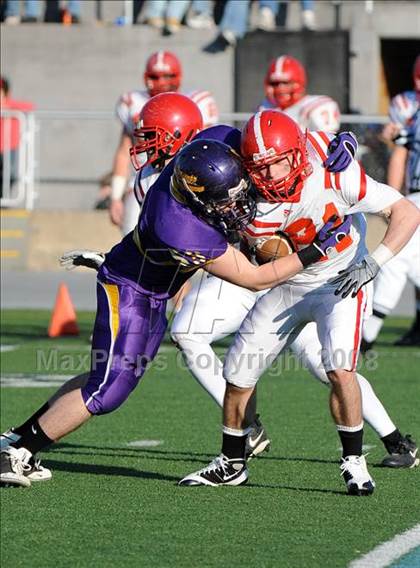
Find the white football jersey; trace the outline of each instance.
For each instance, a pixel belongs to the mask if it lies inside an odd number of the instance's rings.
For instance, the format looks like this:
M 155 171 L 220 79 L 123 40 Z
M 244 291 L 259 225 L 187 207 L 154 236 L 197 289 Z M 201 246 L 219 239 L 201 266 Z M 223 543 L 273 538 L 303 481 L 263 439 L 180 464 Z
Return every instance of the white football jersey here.
M 327 171 L 320 163 L 326 159 L 326 152 L 330 137 L 322 132 L 308 134 L 308 146 L 309 158 L 314 172 L 306 179 L 298 202 L 269 203 L 261 198 L 258 203 L 256 216 L 243 235 L 251 249 L 279 231 L 286 233 L 298 251 L 309 245 L 317 233 L 331 216 L 336 215 L 341 218 L 352 213 L 378 213 L 402 198 L 401 194 L 389 186 L 377 182 L 365 174 L 363 168 L 355 160 L 344 172 L 333 174 Z M 354 262 L 359 262 L 367 252 L 365 244 L 365 223 L 362 215 L 353 215 L 353 222 L 350 232 L 335 248 L 328 256 L 310 266 L 292 278 L 288 282 L 318 287 Z
M 134 90 L 123 94 L 119 99 L 116 106 L 116 113 L 123 126 L 125 133 L 132 138 L 135 129 L 137 125 L 142 108 L 150 98 L 150 96 L 147 91 Z M 195 90 L 185 94 L 198 105 L 202 115 L 204 127 L 212 126 L 218 122 L 219 118 L 219 112 L 214 97 L 209 91 L 201 90 Z
M 132 138 L 133 136 L 134 130 L 137 126 L 141 110 L 145 104 L 150 98 L 150 96 L 147 91 L 135 90 L 122 94 L 117 103 L 116 108 L 116 113 L 123 126 L 125 133 Z
M 196 103 L 200 110 L 203 118 L 203 129 L 214 125 L 219 122 L 219 111 L 215 100 L 213 96 L 209 91 L 203 90 L 195 90 L 188 93 L 187 92 L 187 96 Z
M 293 119 L 298 123 L 302 130 L 320 130 L 330 132 L 337 132 L 340 126 L 340 111 L 337 102 L 328 96 L 318 95 L 306 95 L 294 104 L 282 111 Z M 267 99 L 264 99 L 257 110 L 276 109 L 281 110 Z
M 137 171 L 134 183 L 134 191 L 137 201 L 141 207 L 143 204 L 146 193 L 155 182 L 158 178 L 162 170 L 158 170 L 154 168 L 149 164 Z

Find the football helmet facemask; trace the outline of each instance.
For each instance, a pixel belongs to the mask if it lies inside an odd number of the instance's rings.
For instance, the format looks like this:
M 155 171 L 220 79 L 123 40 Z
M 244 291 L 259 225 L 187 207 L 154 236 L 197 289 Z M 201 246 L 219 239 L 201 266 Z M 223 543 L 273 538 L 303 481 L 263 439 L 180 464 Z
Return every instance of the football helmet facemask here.
M 187 145 L 177 156 L 171 182 L 171 190 L 175 198 L 186 204 L 195 214 L 227 235 L 233 231 L 242 231 L 255 216 L 256 210 L 256 204 L 249 178 L 238 154 L 230 147 L 222 142 L 208 139 L 194 141 Z
M 305 95 L 307 79 L 305 70 L 302 64 L 294 58 L 288 55 L 284 55 L 271 61 L 265 79 L 265 90 L 266 96 L 271 103 L 282 110 L 286 109 L 297 102 Z
M 134 133 L 136 144 L 129 150 L 133 165 L 137 171 L 148 163 L 157 168 L 163 166 L 165 161 L 173 156 L 202 129 L 202 115 L 197 105 L 186 96 L 176 93 L 163 93 L 151 98 L 144 106 L 140 114 L 138 126 Z M 147 156 L 147 160 L 138 159 L 139 153 Z
M 257 190 L 267 201 L 274 202 L 286 201 L 295 202 L 299 200 L 303 185 L 303 181 L 312 173 L 312 167 L 309 161 L 306 146 L 306 138 L 295 121 L 282 112 L 275 110 L 266 110 L 257 113 L 250 118 L 242 131 L 241 144 L 241 153 L 244 159 L 244 164 Z M 287 162 L 289 171 L 285 176 L 273 177 L 269 167 L 283 161 Z

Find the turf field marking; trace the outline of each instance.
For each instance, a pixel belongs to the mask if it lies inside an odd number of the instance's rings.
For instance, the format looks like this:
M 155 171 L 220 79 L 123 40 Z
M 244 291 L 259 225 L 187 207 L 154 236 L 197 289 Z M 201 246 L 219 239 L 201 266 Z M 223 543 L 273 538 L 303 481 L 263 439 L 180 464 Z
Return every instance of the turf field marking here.
M 127 446 L 132 447 L 140 447 L 138 448 L 145 447 L 156 447 L 163 444 L 163 440 L 137 440 L 127 443 Z
M 8 375 L 2 375 L 0 379 L 0 387 L 36 388 L 53 387 L 60 386 L 74 375 L 53 375 L 19 374 L 10 374 Z
M 353 561 L 349 564 L 348 568 L 385 568 L 420 545 L 420 523 L 412 528 L 396 536 L 390 540 L 377 546 L 368 553 Z
M 362 448 L 363 451 L 368 451 L 377 447 L 376 445 L 372 445 L 366 444 L 368 445 L 363 445 Z M 342 451 L 342 447 L 337 447 L 336 450 L 341 452 Z
M 1 353 L 13 351 L 19 348 L 19 346 L 17 345 L 0 345 L 0 351 Z

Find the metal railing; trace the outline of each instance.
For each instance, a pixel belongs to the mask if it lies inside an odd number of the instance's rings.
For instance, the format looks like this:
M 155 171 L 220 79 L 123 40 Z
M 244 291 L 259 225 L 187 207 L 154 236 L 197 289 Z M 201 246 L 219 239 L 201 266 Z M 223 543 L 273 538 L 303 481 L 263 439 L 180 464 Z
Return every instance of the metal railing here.
M 1 109 L 1 128 L 2 146 L 1 196 L 0 203 L 1 207 L 21 207 L 27 209 L 33 209 L 35 198 L 34 184 L 35 176 L 35 137 L 36 121 L 33 113 L 25 113 L 20 111 Z
M 3 193 L 0 206 L 33 208 L 35 200 L 35 180 L 39 194 L 43 191 L 43 184 L 53 183 L 58 185 L 58 205 L 66 208 L 66 194 L 59 191 L 60 187 L 70 184 L 79 185 L 84 183 L 95 184 L 104 172 L 111 167 L 113 153 L 117 143 L 117 136 L 113 145 L 116 122 L 115 115 L 110 111 L 50 110 L 27 113 L 3 110 L 1 114 L 3 123 L 2 132 L 4 139 L 3 148 L 8 148 L 7 140 L 10 140 L 11 118 L 19 120 L 19 142 L 16 181 L 12 184 L 12 155 L 6 151 L 3 157 Z M 389 120 L 386 116 L 345 115 L 341 116 L 341 130 L 353 130 L 357 135 L 360 146 L 360 158 L 368 174 L 380 181 L 385 181 L 389 150 L 380 137 L 383 125 Z M 222 113 L 219 122 L 233 124 L 239 127 L 250 117 L 252 113 Z M 95 138 L 95 143 L 86 145 L 87 135 L 89 140 Z M 69 156 L 72 167 L 68 168 Z M 101 160 L 94 161 L 99 154 Z M 106 133 L 107 144 L 103 142 Z

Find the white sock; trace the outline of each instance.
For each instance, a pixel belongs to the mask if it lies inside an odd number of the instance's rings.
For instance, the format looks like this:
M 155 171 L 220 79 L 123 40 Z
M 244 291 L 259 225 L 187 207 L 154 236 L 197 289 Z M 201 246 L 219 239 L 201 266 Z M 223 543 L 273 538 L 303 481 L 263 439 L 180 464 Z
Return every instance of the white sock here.
M 362 398 L 362 403 L 363 417 L 376 432 L 381 439 L 397 429 L 392 421 L 384 407 L 376 395 L 372 387 L 366 378 L 359 374 L 357 374 L 357 379 L 361 390 Z
M 384 318 L 381 318 L 373 314 L 368 320 L 364 322 L 363 329 L 363 339 L 367 342 L 371 343 L 375 341 L 382 327 L 384 322 Z
M 194 377 L 210 395 L 220 407 L 223 407 L 223 403 L 226 386 L 226 382 L 223 376 L 223 364 L 210 345 L 205 343 L 200 343 L 186 339 L 178 341 L 189 369 Z

